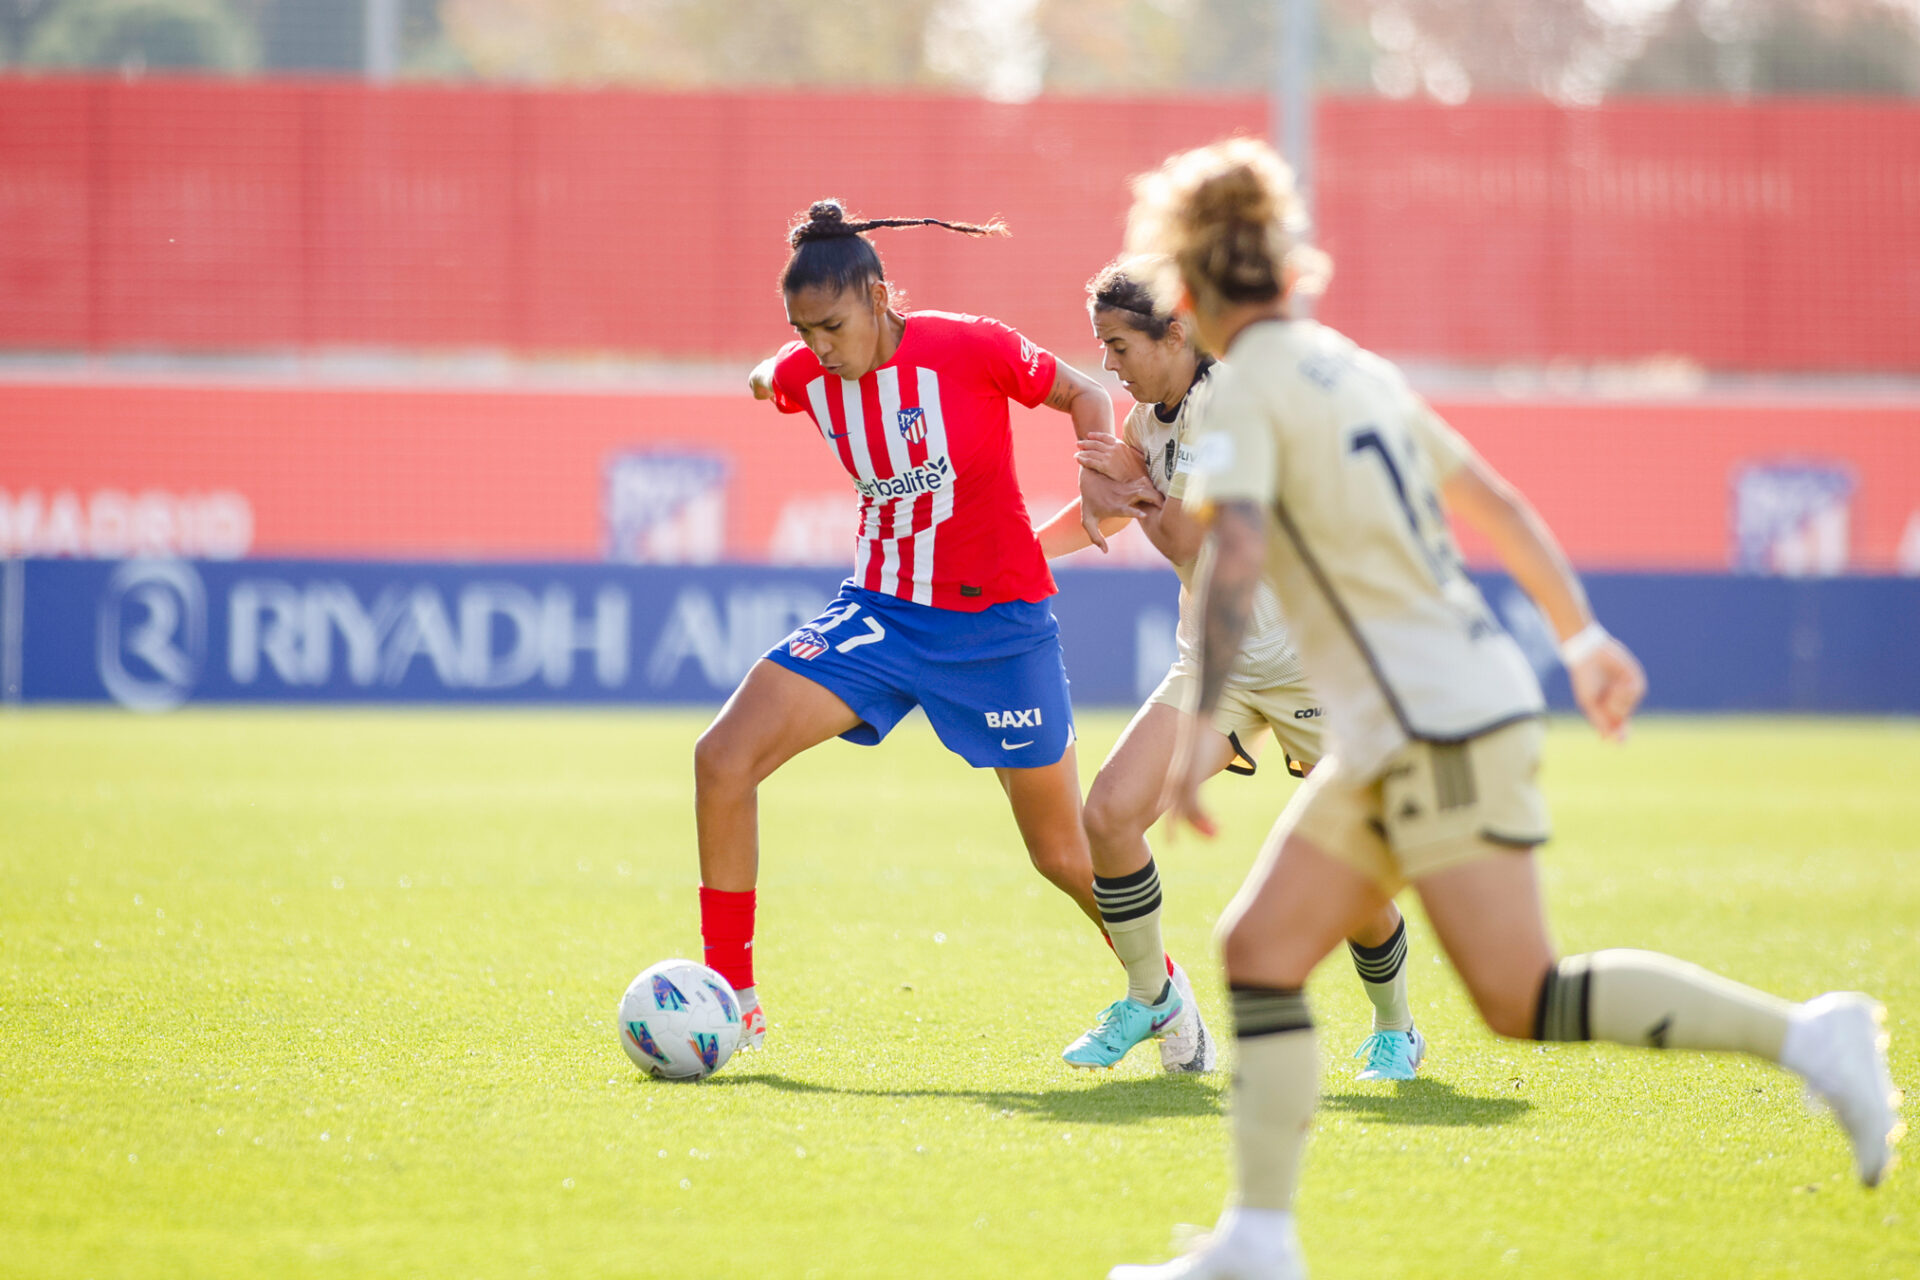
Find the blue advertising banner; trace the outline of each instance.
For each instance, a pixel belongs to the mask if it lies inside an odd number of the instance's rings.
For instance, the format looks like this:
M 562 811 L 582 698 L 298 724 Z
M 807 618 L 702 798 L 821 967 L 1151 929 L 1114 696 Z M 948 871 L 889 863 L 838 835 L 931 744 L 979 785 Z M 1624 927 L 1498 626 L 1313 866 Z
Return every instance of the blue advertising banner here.
M 718 703 L 763 651 L 825 608 L 843 575 L 832 571 L 772 567 L 167 560 L 13 560 L 0 565 L 0 696 L 11 702 L 109 702 L 140 710 L 163 710 L 189 703 Z M 1651 675 L 1650 710 L 1920 714 L 1920 581 L 1888 578 L 1793 579 L 1713 576 L 1590 575 L 1587 584 L 1601 618 L 1639 652 Z M 1132 706 L 1150 692 L 1172 660 L 1177 583 L 1165 570 L 1063 570 L 1056 607 L 1077 706 Z M 1488 599 L 1536 664 L 1557 706 L 1570 705 L 1544 621 L 1510 581 L 1484 578 Z

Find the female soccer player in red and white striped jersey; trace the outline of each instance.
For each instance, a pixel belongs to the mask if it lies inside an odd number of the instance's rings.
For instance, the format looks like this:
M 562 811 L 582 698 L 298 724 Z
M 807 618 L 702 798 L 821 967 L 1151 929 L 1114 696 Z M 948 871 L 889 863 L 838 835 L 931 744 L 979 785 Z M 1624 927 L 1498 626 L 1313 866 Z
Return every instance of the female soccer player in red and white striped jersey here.
M 830 607 L 759 660 L 697 744 L 694 762 L 705 960 L 740 991 L 747 1046 L 758 1046 L 766 1029 L 751 964 L 759 848 L 756 787 L 791 757 L 835 736 L 874 745 L 914 706 L 921 706 L 944 745 L 976 767 L 995 769 L 1035 868 L 1099 923 L 1074 753 L 1071 711 L 1056 624 L 1046 600 L 1056 591 L 1014 475 L 1008 401 L 1067 413 L 1078 438 L 1113 428 L 1112 403 L 1100 385 L 995 320 L 933 311 L 902 311 L 866 232 L 881 227 L 936 226 L 971 235 L 1004 233 L 1004 228 L 918 219 L 850 220 L 838 202 L 822 201 L 789 231 L 791 255 L 781 278 L 788 317 L 799 338 L 752 371 L 752 390 L 784 412 L 808 414 L 860 494 L 854 573 Z M 1171 1025 L 1182 1005 L 1169 985 L 1162 1012 Z

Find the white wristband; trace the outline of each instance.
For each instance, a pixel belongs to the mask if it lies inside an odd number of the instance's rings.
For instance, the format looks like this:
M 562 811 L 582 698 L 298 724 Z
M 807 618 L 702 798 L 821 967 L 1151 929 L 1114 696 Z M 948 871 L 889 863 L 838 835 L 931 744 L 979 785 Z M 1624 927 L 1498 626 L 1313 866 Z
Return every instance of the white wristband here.
M 1596 619 L 1559 644 L 1559 654 L 1564 665 L 1570 669 L 1597 654 L 1611 637 L 1605 628 Z

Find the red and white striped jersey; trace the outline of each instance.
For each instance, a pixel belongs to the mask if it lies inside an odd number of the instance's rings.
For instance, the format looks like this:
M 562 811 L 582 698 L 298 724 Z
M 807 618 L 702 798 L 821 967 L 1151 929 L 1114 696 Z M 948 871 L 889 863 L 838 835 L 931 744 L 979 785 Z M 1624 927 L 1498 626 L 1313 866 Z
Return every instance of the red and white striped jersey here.
M 923 604 L 972 612 L 1009 600 L 1039 601 L 1057 590 L 1037 541 L 1014 471 L 1008 400 L 1032 407 L 1044 401 L 1056 378 L 1056 359 L 998 320 L 921 310 L 906 314 L 903 338 L 890 361 L 855 382 L 828 374 L 804 344 L 796 341 L 779 352 L 772 384 L 774 402 L 783 412 L 809 414 L 852 478 L 861 499 L 853 580 L 859 587 Z

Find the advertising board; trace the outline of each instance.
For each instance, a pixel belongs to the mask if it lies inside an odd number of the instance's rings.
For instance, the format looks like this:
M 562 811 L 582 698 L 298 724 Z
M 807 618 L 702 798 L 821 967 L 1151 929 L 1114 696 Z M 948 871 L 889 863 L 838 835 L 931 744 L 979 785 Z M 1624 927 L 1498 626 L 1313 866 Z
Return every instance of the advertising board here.
M 145 712 L 195 703 L 719 704 L 764 651 L 823 611 L 841 581 L 839 572 L 794 567 L 137 560 L 13 560 L 0 567 L 0 692 L 9 703 L 112 703 Z M 1600 616 L 1638 651 L 1651 674 L 1650 710 L 1920 714 L 1920 672 L 1911 637 L 1920 633 L 1920 583 L 1899 579 L 1810 579 L 1677 575 L 1591 575 L 1587 583 Z M 1054 601 L 1076 706 L 1125 707 L 1144 699 L 1172 661 L 1177 582 L 1167 570 L 1067 571 Z M 1544 621 L 1508 580 L 1485 576 L 1480 581 L 1495 611 L 1531 658 L 1557 707 L 1569 703 Z

